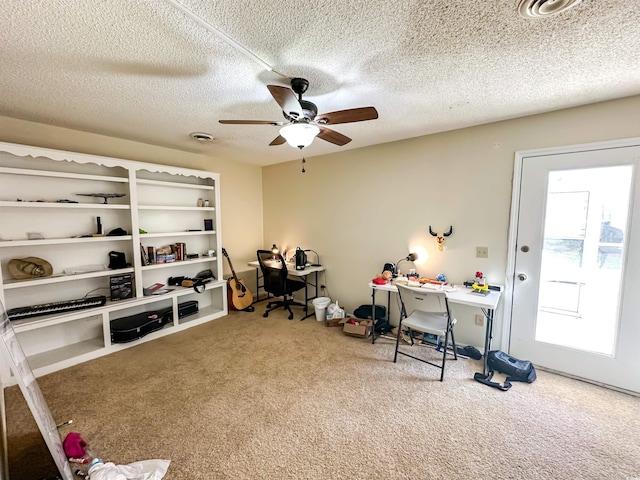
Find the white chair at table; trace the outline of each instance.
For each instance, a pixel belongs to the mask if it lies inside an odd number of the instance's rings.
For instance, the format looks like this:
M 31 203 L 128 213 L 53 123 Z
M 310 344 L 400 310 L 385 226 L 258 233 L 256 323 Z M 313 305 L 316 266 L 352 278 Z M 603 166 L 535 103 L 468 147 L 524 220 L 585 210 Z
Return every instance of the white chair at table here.
M 447 355 L 452 354 L 457 361 L 456 347 L 453 329 L 457 319 L 451 317 L 447 295 L 446 291 L 434 290 L 429 290 L 397 284 L 398 293 L 401 304 L 400 323 L 398 327 L 394 358 L 394 364 L 399 354 L 427 363 L 441 369 L 440 381 L 443 381 Z M 415 332 L 435 335 L 443 339 L 441 364 L 435 363 L 431 361 L 400 350 L 400 339 L 403 329 L 407 329 L 413 347 Z M 449 340 L 451 336 L 452 352 L 448 352 Z

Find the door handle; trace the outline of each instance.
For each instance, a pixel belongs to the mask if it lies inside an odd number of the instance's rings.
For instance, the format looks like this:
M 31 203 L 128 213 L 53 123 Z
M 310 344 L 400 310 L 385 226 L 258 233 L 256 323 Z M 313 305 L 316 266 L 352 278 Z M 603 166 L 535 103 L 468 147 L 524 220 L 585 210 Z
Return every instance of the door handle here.
M 521 274 L 518 274 L 518 279 L 521 281 L 526 281 L 528 277 L 527 276 L 527 275 L 523 273 L 519 273 Z

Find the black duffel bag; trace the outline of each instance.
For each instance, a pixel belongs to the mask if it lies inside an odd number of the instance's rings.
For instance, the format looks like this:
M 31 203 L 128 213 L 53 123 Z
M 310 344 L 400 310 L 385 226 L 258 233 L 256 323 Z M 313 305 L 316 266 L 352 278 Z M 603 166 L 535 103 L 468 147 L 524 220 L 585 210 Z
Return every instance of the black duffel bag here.
M 505 391 L 511 388 L 511 382 L 520 382 L 533 383 L 537 378 L 534 366 L 529 360 L 520 360 L 507 354 L 499 350 L 491 350 L 487 357 L 487 364 L 489 372 L 486 376 L 479 372 L 474 375 L 474 379 L 479 382 L 499 389 Z M 493 375 L 495 371 L 505 374 L 507 377 L 503 385 L 491 381 Z
M 375 332 L 381 334 L 385 334 L 391 331 L 391 326 L 386 315 L 386 307 L 382 306 L 375 306 L 375 318 L 376 320 L 374 328 Z M 367 319 L 372 319 L 373 317 L 372 313 L 373 311 L 371 303 L 366 305 L 362 305 L 354 310 L 353 314 L 356 318 Z

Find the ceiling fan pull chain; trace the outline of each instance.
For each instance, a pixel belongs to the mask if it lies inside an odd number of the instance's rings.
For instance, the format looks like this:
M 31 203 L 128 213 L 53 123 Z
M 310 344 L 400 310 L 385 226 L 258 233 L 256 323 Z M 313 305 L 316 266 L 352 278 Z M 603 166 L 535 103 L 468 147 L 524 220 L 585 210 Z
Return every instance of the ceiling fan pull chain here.
M 304 157 L 303 155 L 302 160 L 302 173 L 306 173 L 305 172 L 304 164 L 306 163 L 306 161 Z

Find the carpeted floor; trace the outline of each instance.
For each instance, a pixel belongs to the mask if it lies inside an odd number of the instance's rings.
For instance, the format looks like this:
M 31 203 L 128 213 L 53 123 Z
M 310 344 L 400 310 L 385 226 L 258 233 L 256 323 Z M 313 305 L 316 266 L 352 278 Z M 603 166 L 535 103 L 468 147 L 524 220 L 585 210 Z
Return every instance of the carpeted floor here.
M 89 442 L 91 454 L 119 464 L 155 458 L 172 460 L 166 479 L 443 479 L 640 479 L 640 398 L 541 371 L 533 385 L 516 383 L 507 393 L 474 382 L 473 374 L 482 364 L 468 358 L 449 363 L 443 383 L 437 369 L 402 356 L 394 365 L 392 341 L 383 338 L 375 344 L 344 335 L 339 328 L 327 328 L 313 317 L 301 322 L 275 312 L 263 319 L 263 305 L 257 304 L 255 313 L 235 312 L 227 317 L 37 379 L 57 423 L 73 418 L 73 425 L 61 428 L 62 437 L 74 430 Z M 57 473 L 18 387 L 6 389 L 11 480 L 36 480 Z M 425 347 L 410 347 L 425 352 Z

